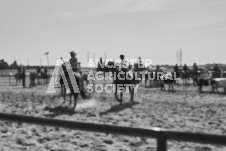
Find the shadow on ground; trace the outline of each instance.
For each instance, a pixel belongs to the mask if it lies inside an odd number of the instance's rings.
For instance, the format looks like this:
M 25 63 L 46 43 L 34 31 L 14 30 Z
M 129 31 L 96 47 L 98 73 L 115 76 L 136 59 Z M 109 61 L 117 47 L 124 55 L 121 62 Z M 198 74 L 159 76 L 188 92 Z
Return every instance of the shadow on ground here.
M 44 116 L 49 117 L 53 117 L 61 115 L 72 115 L 76 113 L 73 108 L 73 107 L 58 106 L 56 107 L 52 107 L 54 108 L 48 107 L 43 108 L 45 109 L 43 110 L 51 112 L 49 114 L 45 114 Z
M 125 109 L 133 107 L 135 105 L 139 104 L 139 102 L 136 102 L 132 103 L 125 103 L 121 105 L 120 104 L 112 106 L 111 108 L 106 111 L 100 113 L 100 116 L 105 115 L 109 113 L 119 112 L 125 110 Z
M 203 92 L 199 92 L 199 94 L 215 94 L 222 95 L 226 95 L 224 92 L 219 92 L 221 91 L 216 92 L 208 91 L 201 91 Z

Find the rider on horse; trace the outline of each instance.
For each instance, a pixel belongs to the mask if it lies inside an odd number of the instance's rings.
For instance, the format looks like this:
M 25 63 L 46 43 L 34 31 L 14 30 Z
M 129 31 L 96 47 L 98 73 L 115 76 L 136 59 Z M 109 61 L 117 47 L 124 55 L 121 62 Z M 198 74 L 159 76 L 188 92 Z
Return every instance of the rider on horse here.
M 221 76 L 221 72 L 217 64 L 216 63 L 213 69 L 213 78 L 219 78 Z
M 178 66 L 177 63 L 174 67 L 174 72 L 178 73 L 179 69 L 178 70 Z
M 185 73 L 186 75 L 188 71 L 188 68 L 186 64 L 184 64 L 183 69 L 183 70 Z
M 177 63 L 174 67 L 174 71 L 176 75 L 176 79 L 177 78 L 180 76 L 179 73 L 179 69 Z M 175 82 L 177 82 L 176 80 Z
M 127 60 L 125 59 L 124 55 L 120 55 L 120 59 L 121 59 L 119 66 L 120 71 L 127 72 L 129 71 L 129 64 Z
M 102 57 L 101 56 L 97 66 L 97 71 L 104 71 L 104 62 Z
M 72 70 L 75 75 L 75 77 L 77 77 L 78 78 L 80 82 L 79 81 L 80 86 L 78 87 L 83 88 L 83 87 L 82 83 L 83 85 L 82 76 L 80 72 L 80 69 L 78 65 L 78 62 L 76 57 L 76 53 L 73 51 L 70 52 L 71 58 L 70 57 L 69 62 L 71 66 Z
M 121 61 L 120 59 L 119 67 L 119 71 L 123 72 L 125 77 L 126 74 L 128 74 L 129 77 L 133 77 L 133 75 L 131 71 L 130 70 L 130 63 L 126 60 L 124 55 L 122 53 L 120 56 Z
M 198 74 L 198 68 L 195 62 L 193 65 L 193 75 L 197 76 Z
M 71 67 L 73 71 L 73 72 L 77 72 L 78 70 L 78 62 L 76 57 L 76 53 L 73 51 L 70 52 L 71 58 L 69 60 Z

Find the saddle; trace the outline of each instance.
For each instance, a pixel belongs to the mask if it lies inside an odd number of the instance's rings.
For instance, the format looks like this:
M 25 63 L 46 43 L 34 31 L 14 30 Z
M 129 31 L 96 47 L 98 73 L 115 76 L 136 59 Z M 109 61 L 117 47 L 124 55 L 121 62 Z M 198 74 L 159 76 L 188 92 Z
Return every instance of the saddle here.
M 73 74 L 75 77 L 76 78 L 81 79 L 82 77 L 81 73 L 77 72 L 73 72 Z

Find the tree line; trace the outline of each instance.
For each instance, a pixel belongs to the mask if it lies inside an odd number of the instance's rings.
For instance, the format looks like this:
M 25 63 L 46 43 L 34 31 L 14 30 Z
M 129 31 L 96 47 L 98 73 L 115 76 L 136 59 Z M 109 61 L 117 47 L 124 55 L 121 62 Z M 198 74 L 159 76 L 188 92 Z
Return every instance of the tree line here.
M 1 59 L 0 62 L 0 70 L 14 69 L 18 69 L 20 66 L 24 66 L 22 65 L 17 63 L 17 61 L 12 61 L 14 62 L 10 64 L 8 63 L 3 59 Z M 35 69 L 39 67 L 43 68 L 47 66 L 30 65 L 26 65 L 25 68 L 28 69 Z M 53 66 L 49 66 L 50 69 L 51 67 L 51 69 L 55 67 Z

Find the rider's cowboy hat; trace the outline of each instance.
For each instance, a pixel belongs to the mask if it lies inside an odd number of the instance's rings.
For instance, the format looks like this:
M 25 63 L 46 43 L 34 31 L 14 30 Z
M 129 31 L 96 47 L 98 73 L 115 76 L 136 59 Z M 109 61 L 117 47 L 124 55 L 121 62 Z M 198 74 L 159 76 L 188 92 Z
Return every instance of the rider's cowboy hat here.
M 70 53 L 71 55 L 75 55 L 77 54 L 73 51 L 71 51 Z

